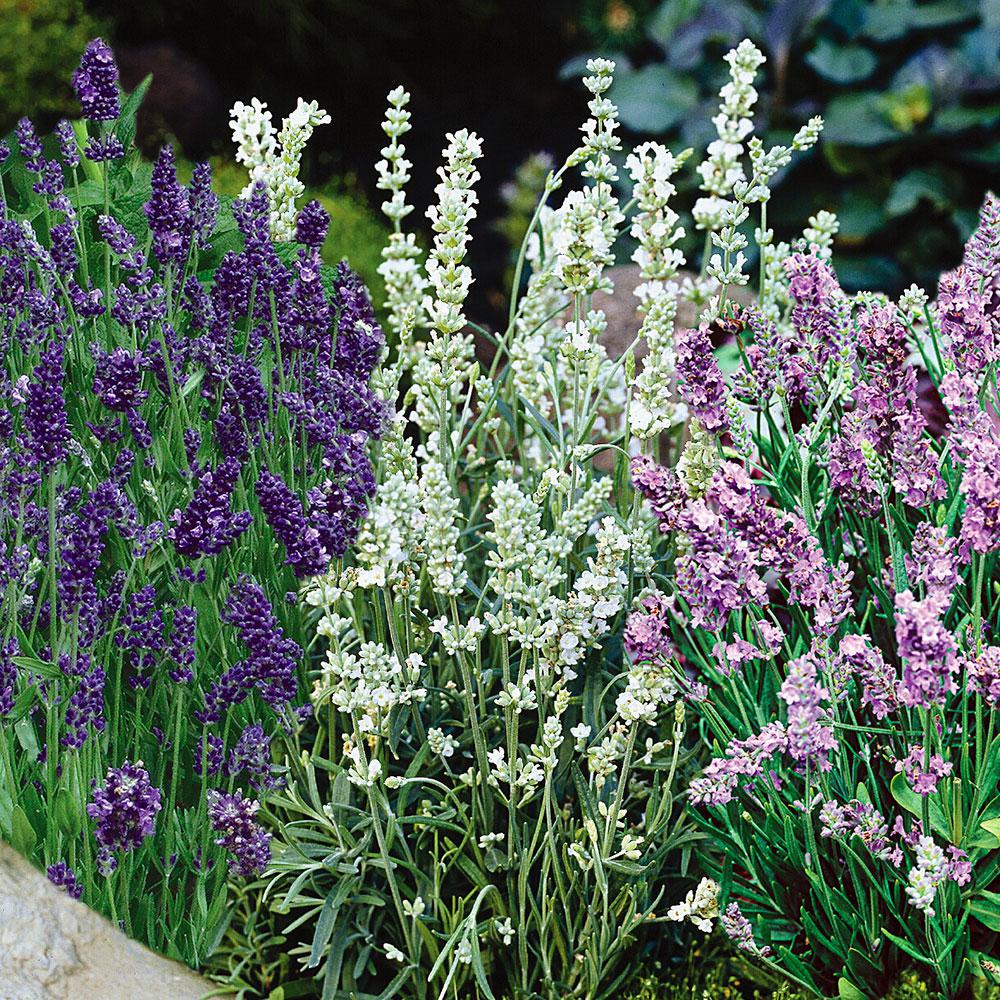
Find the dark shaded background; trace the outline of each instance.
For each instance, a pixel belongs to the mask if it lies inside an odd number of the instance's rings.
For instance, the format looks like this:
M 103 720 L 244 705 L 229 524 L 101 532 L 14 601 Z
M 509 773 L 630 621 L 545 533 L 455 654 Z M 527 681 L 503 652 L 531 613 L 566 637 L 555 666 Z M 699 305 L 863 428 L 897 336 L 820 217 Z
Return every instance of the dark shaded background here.
M 560 81 L 559 68 L 581 45 L 570 0 L 270 0 L 123 4 L 105 1 L 87 3 L 88 11 L 107 24 L 127 88 L 152 71 L 154 81 L 139 123 L 143 142 L 151 150 L 174 135 L 190 158 L 201 158 L 215 152 L 232 153 L 227 111 L 235 101 L 256 96 L 267 102 L 278 124 L 298 98 L 314 99 L 331 114 L 333 124 L 318 129 L 307 152 L 304 179 L 316 184 L 335 174 L 354 173 L 374 205 L 381 203 L 372 168 L 385 138 L 380 128 L 387 91 L 400 82 L 412 93 L 413 129 L 405 140 L 414 168 L 409 198 L 420 214 L 432 198 L 445 133 L 466 126 L 484 138 L 480 216 L 473 249 L 474 263 L 487 271 L 475 293 L 494 297 L 508 249 L 489 221 L 501 214 L 500 188 L 525 156 L 541 148 L 562 156 L 572 148 L 579 123 L 586 117 L 585 93 L 579 83 Z

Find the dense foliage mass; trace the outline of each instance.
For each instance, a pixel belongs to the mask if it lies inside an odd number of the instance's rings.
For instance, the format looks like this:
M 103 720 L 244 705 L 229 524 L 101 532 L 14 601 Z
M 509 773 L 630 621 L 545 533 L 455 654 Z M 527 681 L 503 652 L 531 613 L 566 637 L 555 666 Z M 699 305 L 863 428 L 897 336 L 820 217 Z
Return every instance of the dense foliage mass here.
M 269 836 L 254 819 L 258 794 L 274 785 L 270 740 L 292 738 L 305 714 L 300 653 L 305 640 L 294 608 L 296 579 L 322 571 L 351 544 L 374 485 L 365 444 L 383 427 L 385 406 L 366 385 L 383 343 L 364 288 L 345 266 L 332 272 L 319 263 L 329 217 L 316 202 L 303 209 L 296 227 L 280 229 L 266 184 L 280 185 L 286 207 L 298 196 L 296 152 L 321 114 L 303 104 L 277 137 L 259 134 L 272 159 L 259 166 L 245 198 L 220 203 L 206 167 L 197 167 L 187 188 L 178 183 L 169 146 L 150 168 L 131 147 L 140 90 L 122 105 L 111 50 L 99 39 L 89 45 L 73 80 L 84 120 L 62 124 L 44 144 L 26 118 L 2 150 L 2 384 L 0 482 L 0 573 L 3 585 L 0 679 L 0 832 L 71 892 L 121 920 L 126 929 L 194 964 L 204 958 L 226 917 L 226 860 L 235 875 L 256 875 L 270 860 Z
M 774 207 L 773 222 L 781 233 L 795 231 L 804 217 L 819 208 L 837 211 L 843 236 L 837 267 L 846 287 L 899 290 L 913 280 L 929 284 L 958 261 L 962 242 L 974 227 L 983 188 L 994 177 L 1000 104 L 1000 24 L 991 3 L 974 0 L 821 0 L 797 3 L 751 0 L 722 3 L 699 0 L 585 0 L 580 17 L 592 49 L 619 61 L 614 92 L 624 126 L 637 136 L 665 137 L 698 148 L 710 138 L 711 105 L 725 76 L 715 55 L 747 36 L 758 40 L 770 63 L 761 85 L 761 117 L 771 135 L 794 129 L 799 118 L 818 112 L 827 121 L 821 154 L 791 176 Z

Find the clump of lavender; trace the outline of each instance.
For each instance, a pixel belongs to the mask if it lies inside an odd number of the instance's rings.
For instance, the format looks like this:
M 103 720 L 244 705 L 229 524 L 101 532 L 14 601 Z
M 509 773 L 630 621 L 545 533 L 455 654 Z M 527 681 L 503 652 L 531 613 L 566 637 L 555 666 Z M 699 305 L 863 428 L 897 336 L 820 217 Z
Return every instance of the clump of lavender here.
M 158 949 L 202 962 L 208 915 L 222 905 L 227 876 L 201 805 L 205 791 L 238 779 L 265 793 L 276 783 L 286 745 L 306 723 L 302 623 L 284 596 L 346 554 L 367 513 L 375 483 L 369 447 L 385 425 L 386 401 L 369 385 L 385 343 L 366 290 L 346 264 L 329 268 L 320 255 L 330 218 L 317 202 L 297 212 L 297 167 L 306 136 L 293 115 L 283 145 L 291 159 L 274 158 L 274 194 L 283 200 L 280 229 L 272 229 L 269 189 L 254 186 L 232 205 L 213 191 L 211 169 L 202 163 L 183 184 L 172 147 L 161 148 L 149 171 L 112 162 L 136 163 L 134 103 L 123 94 L 112 49 L 97 38 L 88 45 L 72 81 L 83 121 L 59 123 L 50 142 L 25 118 L 13 130 L 17 156 L 2 145 L 4 207 L 0 224 L 0 346 L 7 364 L 0 382 L 0 713 L 0 782 L 36 832 L 31 855 L 43 868 L 69 862 L 86 897 Z M 191 912 L 191 934 L 138 918 L 183 883 L 209 902 L 206 913 Z M 86 811 L 95 820 L 98 857 L 80 819 Z M 101 880 L 118 862 L 129 878 Z M 301 238 L 295 247 L 276 246 L 275 235 Z M 0 835 L 18 838 L 2 816 Z M 125 763 L 141 755 L 149 767 Z
M 962 963 L 985 940 L 986 926 L 970 918 L 958 886 L 977 885 L 988 892 L 997 846 L 969 828 L 988 812 L 981 774 L 1000 746 L 988 716 L 1000 701 L 996 551 L 1000 545 L 1000 414 L 991 372 L 1000 356 L 995 287 L 1000 265 L 995 199 L 988 201 L 961 268 L 942 276 L 935 303 L 914 286 L 897 303 L 872 292 L 850 297 L 840 288 L 831 256 L 817 245 L 806 251 L 762 247 L 769 302 L 754 309 L 721 309 L 713 330 L 736 338 L 741 372 L 724 378 L 706 335 L 682 334 L 678 351 L 679 389 L 699 424 L 688 438 L 677 442 L 671 469 L 641 454 L 631 460 L 632 479 L 663 539 L 657 568 L 673 589 L 665 615 L 631 619 L 623 637 L 627 651 L 649 659 L 661 647 L 681 671 L 711 745 L 712 757 L 689 785 L 689 797 L 726 849 L 726 872 L 744 910 L 727 908 L 721 921 L 738 948 L 753 949 L 748 919 L 793 943 L 791 957 L 766 957 L 821 994 L 847 979 L 863 993 L 878 993 L 884 977 L 914 954 L 927 956 L 943 992 L 968 979 Z M 924 410 L 927 385 L 936 389 L 950 417 L 942 436 L 932 432 Z M 749 443 L 732 429 L 733 399 L 744 406 Z M 850 952 L 860 941 L 874 965 L 866 971 L 852 966 Z M 814 929 L 820 926 L 829 956 L 815 947 Z

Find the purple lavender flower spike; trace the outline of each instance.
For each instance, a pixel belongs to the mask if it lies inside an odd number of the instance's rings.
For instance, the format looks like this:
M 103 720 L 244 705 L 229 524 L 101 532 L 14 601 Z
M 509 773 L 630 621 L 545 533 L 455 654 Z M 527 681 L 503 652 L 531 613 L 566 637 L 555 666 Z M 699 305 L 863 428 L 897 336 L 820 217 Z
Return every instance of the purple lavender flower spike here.
M 127 679 L 133 688 L 148 688 L 152 679 L 152 674 L 161 656 L 164 646 L 164 623 L 162 611 L 158 610 L 156 589 L 154 585 L 146 585 L 132 595 L 122 614 L 120 628 L 115 638 L 116 645 L 127 653 L 132 672 Z
M 96 665 L 82 677 L 76 690 L 70 699 L 65 718 L 66 731 L 61 740 L 63 746 L 77 750 L 83 747 L 88 737 L 88 728 L 92 726 L 95 731 L 103 731 L 105 726 L 103 694 L 106 677 L 102 666 Z
M 153 169 L 151 181 L 151 195 L 144 208 L 152 236 L 153 248 L 157 258 L 163 263 L 170 262 L 182 266 L 187 259 L 193 227 L 189 203 L 189 193 L 177 180 L 173 146 L 167 145 L 161 149 Z
M 61 119 L 57 125 L 55 131 L 59 144 L 61 157 L 64 165 L 71 170 L 80 164 L 80 152 L 72 126 L 66 119 Z
M 212 189 L 212 171 L 209 163 L 199 163 L 194 168 L 188 191 L 191 215 L 191 224 L 192 234 L 197 247 L 202 250 L 208 248 L 216 226 L 219 208 L 219 198 Z
M 126 760 L 120 768 L 109 768 L 104 786 L 93 788 L 91 803 L 87 807 L 87 813 L 96 822 L 95 836 L 104 853 L 104 860 L 110 862 L 112 853 L 121 850 L 128 851 L 138 848 L 153 832 L 156 814 L 161 810 L 161 791 L 151 785 L 150 778 L 141 761 L 133 763 Z
M 174 510 L 172 517 L 174 525 L 167 534 L 180 554 L 190 557 L 217 554 L 243 534 L 252 522 L 252 515 L 247 511 L 232 513 L 229 508 L 234 488 L 240 473 L 240 462 L 230 458 L 222 462 L 215 471 L 207 469 L 202 472 L 192 500 L 184 511 Z
M 310 200 L 300 211 L 296 225 L 296 241 L 314 250 L 318 250 L 324 243 L 330 222 L 330 217 L 318 200 Z
M 256 488 L 257 496 L 266 519 L 276 537 L 286 549 L 286 564 L 291 566 L 298 577 L 314 576 L 324 572 L 329 564 L 329 555 L 322 545 L 317 529 L 309 525 L 303 513 L 302 504 L 281 479 L 264 468 L 257 480 Z
M 53 339 L 43 353 L 34 371 L 34 379 L 29 386 L 24 415 L 24 425 L 30 440 L 31 452 L 35 460 L 44 470 L 48 470 L 66 458 L 71 437 L 67 416 L 63 388 L 65 373 L 63 362 L 64 351 L 61 341 Z
M 118 83 L 118 70 L 111 48 L 100 38 L 95 38 L 87 45 L 79 65 L 72 78 L 72 85 L 81 106 L 82 116 L 92 122 L 114 121 L 120 114 Z
M 140 351 L 132 353 L 121 347 L 115 349 L 109 354 L 104 354 L 97 357 L 93 388 L 95 394 L 102 404 L 115 412 L 126 413 L 139 407 L 149 395 L 142 387 L 142 376 L 145 365 L 143 356 Z
M 43 153 L 43 147 L 32 122 L 28 118 L 24 117 L 17 122 L 14 132 L 18 142 L 18 148 L 28 170 L 39 175 L 43 173 L 46 163 Z
M 0 717 L 8 715 L 12 710 L 14 706 L 18 673 L 18 668 L 13 658 L 19 654 L 19 647 L 16 638 L 11 638 L 0 644 Z
M 242 577 L 232 588 L 221 616 L 223 622 L 235 627 L 248 654 L 245 663 L 245 676 L 274 710 L 278 711 L 295 699 L 297 693 L 296 672 L 296 661 L 302 650 L 293 640 L 287 639 L 262 588 L 249 577 Z
M 72 898 L 80 900 L 83 893 L 83 886 L 78 880 L 75 874 L 63 860 L 48 867 L 47 874 L 49 881 L 57 887 L 62 889 Z
M 230 872 L 237 877 L 250 878 L 262 873 L 271 859 L 270 836 L 254 819 L 259 808 L 258 802 L 244 798 L 241 792 L 229 794 L 211 790 L 207 794 L 208 814 L 212 829 L 221 836 L 214 842 L 231 853 Z
M 175 666 L 168 671 L 169 678 L 176 683 L 187 683 L 193 680 L 194 674 L 192 669 L 195 659 L 197 612 L 193 606 L 181 605 L 174 613 L 172 628 L 167 654 Z
M 124 147 L 119 138 L 114 134 L 103 137 L 93 137 L 89 138 L 84 148 L 84 154 L 91 162 L 106 162 L 123 158 L 125 152 Z
M 274 788 L 277 782 L 271 775 L 271 748 L 269 739 L 260 724 L 252 724 L 244 729 L 230 755 L 228 770 L 230 776 L 237 777 L 246 772 L 251 787 L 258 790 Z

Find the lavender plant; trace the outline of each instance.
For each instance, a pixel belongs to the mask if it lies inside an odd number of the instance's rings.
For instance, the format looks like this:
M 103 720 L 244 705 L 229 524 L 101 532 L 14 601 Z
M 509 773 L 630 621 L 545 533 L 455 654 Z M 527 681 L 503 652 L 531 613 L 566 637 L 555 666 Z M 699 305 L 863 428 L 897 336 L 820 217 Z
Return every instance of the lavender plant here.
M 178 182 L 169 146 L 150 167 L 133 148 L 135 113 L 146 87 L 123 96 L 112 52 L 99 38 L 88 45 L 72 81 L 83 116 L 43 142 L 26 118 L 0 148 L 0 343 L 4 360 L 0 381 L 0 580 L 0 835 L 45 867 L 55 882 L 154 946 L 196 965 L 208 953 L 227 922 L 227 880 L 259 874 L 270 858 L 270 836 L 256 818 L 259 796 L 287 779 L 273 764 L 272 743 L 291 742 L 311 708 L 304 696 L 303 633 L 294 594 L 298 578 L 322 572 L 351 545 L 375 484 L 365 446 L 382 431 L 387 406 L 367 385 L 384 343 L 364 288 L 346 265 L 330 271 L 317 256 L 329 221 L 317 204 L 296 212 L 298 158 L 311 128 L 325 119 L 313 105 L 284 123 L 279 159 L 255 161 L 252 183 L 237 201 L 215 196 L 208 166 L 197 167 L 187 188 Z
M 627 357 L 610 358 L 600 343 L 604 314 L 589 307 L 592 292 L 608 285 L 606 269 L 629 207 L 618 204 L 616 109 L 606 96 L 614 66 L 597 59 L 584 81 L 591 97 L 582 143 L 548 179 L 520 255 L 507 328 L 498 338 L 469 322 L 463 307 L 473 276 L 465 258 L 476 213 L 480 139 L 464 129 L 448 136 L 430 221 L 434 241 L 426 260 L 403 223 L 413 208 L 406 201 L 408 96 L 401 88 L 390 93 L 379 179 L 393 233 L 383 255 L 390 321 L 401 346 L 372 383 L 394 413 L 376 450 L 376 494 L 350 559 L 309 580 L 302 591 L 316 632 L 312 698 L 318 730 L 302 776 L 269 797 L 261 814 L 274 832 L 275 854 L 251 910 L 287 914 L 279 940 L 287 959 L 256 978 L 243 970 L 249 941 L 241 938 L 232 972 L 237 983 L 263 991 L 278 984 L 313 995 L 379 995 L 385 997 L 615 997 L 634 974 L 637 950 L 658 947 L 668 907 L 682 892 L 672 884 L 695 838 L 679 816 L 676 776 L 686 763 L 682 693 L 653 631 L 622 631 L 628 610 L 642 606 L 653 583 L 652 530 L 627 482 Z M 659 225 L 673 161 L 660 147 L 647 147 L 634 162 L 650 280 L 642 301 L 654 301 L 677 261 Z M 481 366 L 474 357 L 475 338 L 496 342 L 492 362 Z M 579 169 L 583 179 L 553 209 L 546 204 Z
M 998 982 L 997 935 L 1000 930 L 1000 784 L 998 609 L 998 347 L 1000 227 L 997 198 L 989 195 L 960 267 L 942 276 L 934 302 L 914 286 L 895 303 L 876 293 L 844 295 L 829 261 L 832 218 L 817 219 L 795 247 L 773 246 L 759 189 L 770 158 L 750 139 L 748 174 L 742 160 L 748 102 L 729 100 L 740 123 L 716 150 L 712 193 L 699 210 L 721 252 L 709 268 L 724 287 L 698 329 L 679 332 L 675 374 L 691 419 L 689 439 L 670 468 L 639 454 L 631 473 L 666 539 L 656 567 L 663 591 L 641 626 L 671 637 L 675 681 L 699 688 L 692 707 L 712 759 L 688 789 L 698 823 L 718 849 L 701 856 L 709 878 L 670 914 L 709 928 L 716 917 L 736 947 L 818 995 L 882 997 L 904 968 L 915 967 L 940 997 L 971 996 L 974 979 Z M 749 309 L 726 306 L 725 284 L 741 280 L 742 225 L 753 202 L 761 203 L 759 302 Z M 738 369 L 726 378 L 712 349 L 712 335 L 735 339 Z M 947 426 L 935 434 L 928 422 L 928 396 L 946 409 Z

